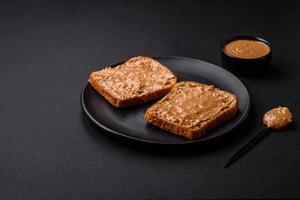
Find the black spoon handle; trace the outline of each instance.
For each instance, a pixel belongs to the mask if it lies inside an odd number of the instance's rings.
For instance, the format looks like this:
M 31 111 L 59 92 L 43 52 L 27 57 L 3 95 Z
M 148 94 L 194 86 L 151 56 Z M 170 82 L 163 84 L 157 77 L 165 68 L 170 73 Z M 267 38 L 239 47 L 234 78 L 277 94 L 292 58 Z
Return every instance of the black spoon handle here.
M 246 153 L 258 142 L 269 133 L 269 129 L 266 127 L 260 131 L 260 133 L 255 136 L 248 141 L 245 146 L 244 146 L 231 157 L 228 161 L 228 162 L 223 165 L 223 168 L 225 168 L 229 166 L 234 162 L 244 155 Z

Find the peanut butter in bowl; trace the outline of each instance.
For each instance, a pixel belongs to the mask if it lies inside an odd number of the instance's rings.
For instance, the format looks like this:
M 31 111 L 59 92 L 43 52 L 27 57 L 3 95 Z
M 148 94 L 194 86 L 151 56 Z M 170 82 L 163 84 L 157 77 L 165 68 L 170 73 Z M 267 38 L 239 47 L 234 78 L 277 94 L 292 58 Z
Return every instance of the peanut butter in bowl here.
M 266 74 L 267 70 L 270 66 L 272 55 L 272 51 L 271 44 L 267 41 L 259 37 L 243 35 L 235 36 L 225 39 L 221 44 L 221 62 L 222 66 L 238 76 L 242 76 L 246 77 L 251 76 L 261 76 Z
M 263 42 L 255 40 L 243 39 L 238 39 L 227 44 L 224 49 L 226 53 L 232 56 L 243 59 L 254 59 L 259 58 L 265 56 L 269 53 L 270 53 L 270 47 L 266 44 Z

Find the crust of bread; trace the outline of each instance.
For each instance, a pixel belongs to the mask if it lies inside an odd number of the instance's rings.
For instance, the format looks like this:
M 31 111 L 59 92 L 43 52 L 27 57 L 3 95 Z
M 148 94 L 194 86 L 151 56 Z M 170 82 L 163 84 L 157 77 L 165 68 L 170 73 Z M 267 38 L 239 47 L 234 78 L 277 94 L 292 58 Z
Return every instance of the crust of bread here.
M 124 107 L 136 105 L 138 104 L 142 104 L 159 98 L 162 97 L 167 94 L 170 90 L 176 83 L 176 75 L 175 77 L 175 81 L 171 84 L 164 86 L 164 87 L 153 92 L 148 92 L 141 96 L 134 96 L 124 99 L 120 99 L 115 97 L 101 85 L 98 80 L 97 82 L 97 76 L 92 73 L 91 74 L 88 80 L 88 81 L 96 91 L 100 94 L 115 107 Z M 155 60 L 149 57 L 145 57 L 139 56 L 134 58 L 141 58 Z M 167 68 L 167 67 L 161 64 L 160 63 L 161 67 Z M 170 73 L 173 73 L 170 71 L 169 69 Z M 133 58 L 129 59 L 130 60 Z
M 232 95 L 233 99 L 234 99 L 231 103 L 228 109 L 226 109 L 222 111 L 216 116 L 206 121 L 205 122 L 202 126 L 197 127 L 192 127 L 192 128 L 171 122 L 165 119 L 158 118 L 155 114 L 154 110 L 159 106 L 158 103 L 164 101 L 165 98 L 168 98 L 168 95 L 172 92 L 168 93 L 165 97 L 155 104 L 146 110 L 144 117 L 144 119 L 148 122 L 161 128 L 162 129 L 169 131 L 177 135 L 183 136 L 189 139 L 193 139 L 197 138 L 202 137 L 207 134 L 210 130 L 216 127 L 222 123 L 231 119 L 237 114 L 238 108 L 238 103 L 237 99 L 235 95 L 228 92 L 225 93 Z M 191 81 L 183 81 L 188 85 Z M 223 91 L 217 88 L 214 88 L 216 90 L 221 91 Z M 176 90 L 176 86 L 172 89 Z M 180 82 L 182 84 L 183 82 Z

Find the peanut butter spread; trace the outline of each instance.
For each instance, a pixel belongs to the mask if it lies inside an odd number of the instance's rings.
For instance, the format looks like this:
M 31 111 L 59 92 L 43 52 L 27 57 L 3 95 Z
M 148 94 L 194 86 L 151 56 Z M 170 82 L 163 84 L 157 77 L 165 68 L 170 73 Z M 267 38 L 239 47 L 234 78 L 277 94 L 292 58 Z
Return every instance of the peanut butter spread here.
M 292 121 L 292 115 L 288 108 L 286 107 L 279 107 L 281 106 L 272 109 L 266 113 L 265 114 L 263 118 L 263 123 L 269 128 L 279 130 L 288 126 Z
M 154 113 L 160 118 L 165 119 L 170 122 L 178 124 L 189 127 L 201 126 L 202 123 L 212 118 L 214 118 L 224 110 L 225 110 L 236 100 L 235 96 L 227 92 L 218 89 L 208 85 L 192 82 L 187 83 L 182 82 L 176 84 L 175 88 L 172 89 L 168 95 L 157 104 L 157 108 Z
M 238 39 L 240 40 L 236 40 L 229 43 L 225 46 L 225 52 L 235 57 L 246 59 L 252 59 L 262 57 L 266 55 L 270 52 L 270 47 L 266 44 L 265 43 L 260 41 L 252 40 Z
M 176 78 L 172 72 L 164 66 L 157 61 L 148 57 L 139 56 L 130 59 L 124 63 L 113 68 L 112 67 L 108 67 L 100 71 L 94 72 L 91 75 L 96 77 L 97 81 L 101 82 L 102 87 L 112 95 L 116 98 L 121 99 L 125 99 L 143 96 L 143 95 L 148 94 L 167 87 L 176 82 Z

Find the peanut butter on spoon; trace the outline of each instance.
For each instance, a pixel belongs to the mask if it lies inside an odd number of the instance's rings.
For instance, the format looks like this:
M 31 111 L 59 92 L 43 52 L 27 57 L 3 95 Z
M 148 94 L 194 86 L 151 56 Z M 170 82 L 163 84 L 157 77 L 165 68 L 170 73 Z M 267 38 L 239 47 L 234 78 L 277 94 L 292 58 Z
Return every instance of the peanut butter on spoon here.
M 266 127 L 265 127 L 260 131 L 261 132 L 249 140 L 245 146 L 244 146 L 233 155 L 223 166 L 223 168 L 225 168 L 229 166 L 234 162 L 244 155 L 247 152 L 257 143 L 268 134 L 270 129 L 276 130 L 280 130 L 288 126 L 292 122 L 292 118 L 293 118 L 292 114 L 287 107 L 283 107 L 279 106 L 280 107 L 274 108 L 265 113 L 264 117 L 263 118 L 263 122 Z
M 280 130 L 288 126 L 292 121 L 292 114 L 287 107 L 283 107 L 279 106 L 280 107 L 274 108 L 265 113 L 264 117 L 263 118 L 263 123 L 269 128 L 276 130 Z

